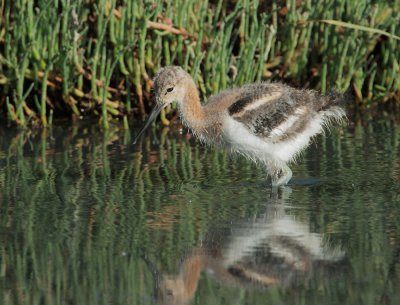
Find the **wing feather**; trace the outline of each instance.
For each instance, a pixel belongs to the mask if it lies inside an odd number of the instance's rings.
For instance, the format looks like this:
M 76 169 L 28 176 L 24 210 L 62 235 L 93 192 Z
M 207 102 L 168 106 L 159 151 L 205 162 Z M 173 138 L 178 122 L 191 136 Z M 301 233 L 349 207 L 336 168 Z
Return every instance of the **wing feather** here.
M 312 90 L 299 90 L 280 83 L 269 84 L 264 82 L 263 84 L 249 85 L 242 88 L 241 94 L 237 95 L 235 99 L 228 108 L 228 112 L 231 117 L 244 125 L 255 135 L 268 141 L 276 142 L 290 138 L 292 138 L 306 130 L 314 119 L 318 120 L 322 119 L 321 123 L 333 119 L 338 120 L 346 115 L 341 107 L 344 99 L 341 95 L 334 94 L 323 96 Z
M 245 125 L 251 132 L 260 137 L 267 138 L 285 137 L 287 130 L 299 125 L 299 121 L 306 111 L 306 107 L 299 108 L 295 100 L 291 98 L 286 86 L 278 84 L 271 85 L 269 84 L 263 84 L 257 86 L 238 97 L 236 101 L 228 109 L 229 114 L 232 118 Z

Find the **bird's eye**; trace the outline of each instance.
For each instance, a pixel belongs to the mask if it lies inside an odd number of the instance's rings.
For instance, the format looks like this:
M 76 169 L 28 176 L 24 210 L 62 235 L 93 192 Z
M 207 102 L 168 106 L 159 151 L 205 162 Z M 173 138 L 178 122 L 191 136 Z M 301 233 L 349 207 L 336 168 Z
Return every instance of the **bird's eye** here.
M 172 92 L 174 88 L 172 87 L 170 87 L 165 90 L 168 92 Z

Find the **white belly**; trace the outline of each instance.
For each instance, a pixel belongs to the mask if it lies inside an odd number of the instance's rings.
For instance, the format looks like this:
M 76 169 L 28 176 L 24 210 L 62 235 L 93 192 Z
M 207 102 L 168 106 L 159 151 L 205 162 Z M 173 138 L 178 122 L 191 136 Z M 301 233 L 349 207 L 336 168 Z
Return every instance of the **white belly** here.
M 276 142 L 272 142 L 269 138 L 258 137 L 253 133 L 244 125 L 228 116 L 225 118 L 223 127 L 224 131 L 224 139 L 231 150 L 242 154 L 255 161 L 259 161 L 265 164 L 270 168 L 280 168 L 288 162 L 295 158 L 297 154 L 309 144 L 311 137 L 321 132 L 322 128 L 322 116 L 316 115 L 302 133 L 297 134 L 294 138 L 291 138 Z

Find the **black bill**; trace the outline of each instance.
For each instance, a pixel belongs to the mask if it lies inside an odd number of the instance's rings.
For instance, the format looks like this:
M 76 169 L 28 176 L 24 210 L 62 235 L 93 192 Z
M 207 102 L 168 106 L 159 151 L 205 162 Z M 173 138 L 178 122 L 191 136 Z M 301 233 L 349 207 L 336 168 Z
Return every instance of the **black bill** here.
M 150 114 L 145 124 L 138 134 L 134 140 L 133 144 L 136 144 L 137 141 L 147 128 L 157 117 L 160 112 L 163 108 L 163 105 L 161 104 L 156 104 L 156 105 Z

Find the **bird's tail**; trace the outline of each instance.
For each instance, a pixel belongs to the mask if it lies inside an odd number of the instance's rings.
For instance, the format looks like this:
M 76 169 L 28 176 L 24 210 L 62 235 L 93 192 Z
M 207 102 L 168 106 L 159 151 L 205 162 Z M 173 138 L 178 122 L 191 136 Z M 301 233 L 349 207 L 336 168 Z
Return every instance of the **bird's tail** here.
M 320 111 L 323 111 L 328 110 L 332 107 L 340 107 L 344 109 L 349 102 L 351 98 L 348 94 L 343 94 L 333 90 L 321 98 L 322 103 L 320 104 L 321 106 Z
M 346 106 L 351 99 L 348 94 L 342 94 L 335 91 L 331 91 L 326 95 L 321 98 L 321 100 L 319 112 L 322 113 L 325 118 L 325 122 L 328 126 L 333 121 L 340 122 L 346 119 L 346 109 L 345 111 Z

